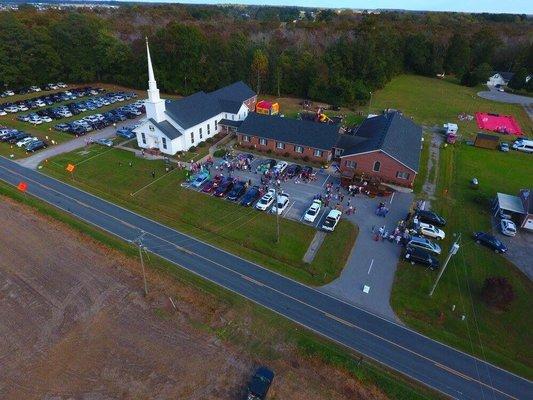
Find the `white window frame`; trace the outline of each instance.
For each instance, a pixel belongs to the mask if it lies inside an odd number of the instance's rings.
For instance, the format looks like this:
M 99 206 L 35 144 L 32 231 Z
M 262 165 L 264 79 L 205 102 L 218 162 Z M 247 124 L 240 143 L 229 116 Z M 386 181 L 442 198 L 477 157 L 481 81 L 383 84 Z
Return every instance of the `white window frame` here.
M 165 137 L 162 137 L 162 144 L 164 149 L 167 149 L 167 141 Z
M 281 142 L 276 142 L 276 148 L 280 150 L 284 150 L 285 148 L 285 143 Z
M 356 169 L 357 164 L 358 163 L 352 160 L 346 160 L 345 163 L 345 167 L 349 168 L 350 169 Z
M 194 143 L 195 141 L 194 135 L 194 131 L 191 131 L 191 143 Z
M 323 155 L 323 151 L 318 149 L 314 149 L 313 154 L 316 157 L 322 157 Z
M 396 178 L 401 179 L 403 179 L 408 180 L 410 177 L 410 173 L 403 171 L 397 171 L 396 176 Z
M 146 136 L 144 132 L 141 132 L 141 136 L 142 142 L 143 144 L 147 144 L 146 140 Z
M 266 146 L 268 143 L 267 139 L 263 138 L 260 138 L 259 140 L 259 144 L 263 146 Z
M 250 142 L 250 136 L 246 135 L 243 135 L 242 138 L 243 141 L 246 142 Z
M 302 154 L 304 152 L 304 148 L 303 146 L 295 145 L 294 147 L 294 151 L 297 153 Z

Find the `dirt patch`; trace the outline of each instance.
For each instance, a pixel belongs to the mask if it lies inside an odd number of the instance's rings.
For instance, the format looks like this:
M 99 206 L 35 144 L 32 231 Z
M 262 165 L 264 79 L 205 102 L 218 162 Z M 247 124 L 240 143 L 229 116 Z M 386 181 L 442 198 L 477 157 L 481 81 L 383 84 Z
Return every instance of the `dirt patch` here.
M 1 197 L 0 202 L 0 303 L 0 398 L 5 399 L 217 399 L 240 399 L 253 368 L 262 363 L 268 363 L 276 372 L 271 399 L 385 399 L 380 389 L 361 383 L 344 371 L 325 365 L 319 360 L 298 354 L 290 345 L 279 341 L 271 351 L 275 356 L 261 358 L 249 351 L 263 326 L 257 327 L 252 314 L 244 315 L 227 305 L 220 304 L 213 296 L 180 283 L 166 275 L 152 270 L 148 271 L 150 295 L 143 298 L 139 265 L 121 254 L 104 247 L 60 224 Z M 228 340 L 226 336 L 243 332 L 242 340 Z

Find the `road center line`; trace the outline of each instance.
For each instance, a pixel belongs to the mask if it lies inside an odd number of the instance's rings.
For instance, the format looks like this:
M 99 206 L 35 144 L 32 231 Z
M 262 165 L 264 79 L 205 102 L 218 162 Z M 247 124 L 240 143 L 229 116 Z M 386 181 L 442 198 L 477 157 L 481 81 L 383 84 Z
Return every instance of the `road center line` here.
M 374 259 L 372 259 L 368 270 L 367 274 L 370 274 L 372 267 L 373 267 Z

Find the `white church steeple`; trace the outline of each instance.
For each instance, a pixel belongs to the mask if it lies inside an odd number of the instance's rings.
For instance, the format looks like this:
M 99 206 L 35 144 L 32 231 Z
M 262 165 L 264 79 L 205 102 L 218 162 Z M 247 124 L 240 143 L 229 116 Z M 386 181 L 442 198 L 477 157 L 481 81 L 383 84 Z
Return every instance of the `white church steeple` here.
M 148 98 L 145 103 L 147 118 L 153 118 L 156 122 L 160 122 L 164 120 L 165 105 L 164 101 L 160 97 L 159 89 L 158 89 L 154 74 L 148 42 L 148 38 L 146 38 L 147 59 L 148 67 Z

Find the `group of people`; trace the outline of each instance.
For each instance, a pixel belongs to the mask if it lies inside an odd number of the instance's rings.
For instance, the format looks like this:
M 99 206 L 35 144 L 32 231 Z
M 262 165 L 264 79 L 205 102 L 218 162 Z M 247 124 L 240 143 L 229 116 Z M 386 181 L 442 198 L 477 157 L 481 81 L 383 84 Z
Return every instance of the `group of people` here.
M 411 233 L 407 226 L 408 221 L 410 217 L 410 212 L 407 217 L 403 220 L 398 221 L 396 226 L 392 231 L 387 230 L 386 226 L 384 225 L 376 229 L 375 225 L 372 228 L 372 232 L 374 235 L 374 240 L 379 241 L 389 240 L 391 242 L 404 246 L 408 243 L 411 238 Z
M 377 216 L 386 217 L 390 210 L 386 207 L 385 203 L 382 202 L 381 201 L 375 211 L 375 213 Z

